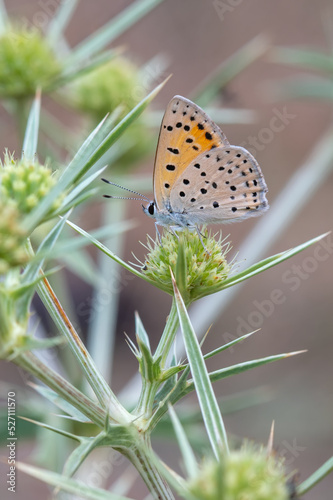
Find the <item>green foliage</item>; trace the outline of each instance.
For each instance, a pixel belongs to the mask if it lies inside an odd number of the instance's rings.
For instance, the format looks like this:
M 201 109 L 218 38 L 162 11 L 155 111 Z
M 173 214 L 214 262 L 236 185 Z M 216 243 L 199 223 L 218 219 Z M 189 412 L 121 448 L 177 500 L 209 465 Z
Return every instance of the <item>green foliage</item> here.
M 54 78 L 60 74 L 61 70 L 61 63 L 57 59 L 53 51 L 48 44 L 47 40 L 35 29 L 18 26 L 10 26 L 6 30 L 0 37 L 0 96 L 3 98 L 26 98 L 34 95 L 38 87 L 42 88 L 47 87 Z
M 181 329 L 191 372 L 206 430 L 210 441 L 211 447 L 217 458 L 221 449 L 225 455 L 229 453 L 229 447 L 225 428 L 223 420 L 213 389 L 205 362 L 198 341 L 197 336 L 191 323 L 183 301 L 176 284 L 172 275 L 175 299 Z
M 140 93 L 138 92 L 142 87 L 138 68 L 128 59 L 124 57 L 118 57 L 94 70 L 77 80 L 74 87 L 74 101 L 78 109 L 83 111 L 92 117 L 95 122 L 101 121 L 107 113 L 111 113 L 120 105 L 122 113 L 122 118 L 140 101 Z
M 300 77 L 296 76 L 284 79 L 278 86 L 272 85 L 275 97 L 282 99 L 300 99 L 305 98 L 322 100 L 332 102 L 333 98 L 333 84 L 332 80 L 333 66 L 333 59 L 331 54 L 326 54 L 322 52 L 309 49 L 302 49 L 287 47 L 276 47 L 271 50 L 271 61 L 277 64 L 281 64 L 309 71 L 309 74 L 304 74 Z M 313 75 L 314 72 L 320 75 Z
M 77 80 L 71 89 L 71 96 L 75 107 L 91 118 L 93 123 L 98 123 L 108 114 L 118 112 L 120 118 L 124 118 L 129 111 L 138 104 L 140 97 L 145 89 L 143 85 L 141 74 L 138 67 L 127 58 L 123 57 L 118 57 L 102 65 Z M 122 153 L 117 164 L 120 164 L 122 169 L 133 165 L 151 150 L 151 135 L 144 123 L 140 118 L 128 128 Z
M 0 283 L 0 359 L 10 359 L 21 346 L 25 336 L 28 322 L 28 315 L 21 319 L 18 314 L 16 302 L 12 294 L 12 287 L 18 284 L 18 279 L 13 277 Z
M 143 119 L 139 119 L 129 127 L 124 138 L 121 155 L 114 168 L 124 174 L 124 169 L 128 170 L 137 164 L 141 160 L 147 156 L 147 154 L 152 152 L 152 144 L 154 144 L 151 131 L 147 126 Z

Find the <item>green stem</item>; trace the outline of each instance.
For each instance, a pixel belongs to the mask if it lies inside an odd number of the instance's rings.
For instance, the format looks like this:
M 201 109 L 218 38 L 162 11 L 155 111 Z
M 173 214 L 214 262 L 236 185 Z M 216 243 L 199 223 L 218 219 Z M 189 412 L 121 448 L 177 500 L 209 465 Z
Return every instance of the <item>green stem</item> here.
M 154 360 L 156 361 L 160 358 L 159 364 L 161 371 L 165 367 L 170 350 L 174 341 L 175 336 L 178 329 L 179 323 L 176 304 L 173 298 L 171 309 L 162 335 L 154 355 Z M 161 384 L 160 380 L 149 380 L 145 378 L 141 372 L 142 382 L 142 388 L 137 405 L 133 413 L 137 415 L 144 420 L 149 420 L 152 415 L 153 407 L 156 394 Z
M 130 461 L 139 473 L 148 488 L 153 499 L 158 500 L 174 500 L 174 496 L 169 486 L 161 475 L 157 468 L 153 465 L 152 458 L 152 451 L 149 436 L 143 436 L 143 441 L 141 445 L 127 450 L 120 450 Z
M 117 313 L 119 305 L 119 298 L 120 292 L 123 287 L 122 283 L 119 279 L 118 265 L 105 254 L 100 252 L 98 258 L 98 265 L 101 277 L 103 275 L 104 285 L 112 294 L 110 301 L 106 304 L 99 306 L 98 314 L 95 314 L 90 321 L 87 347 L 99 370 L 103 377 L 111 384 L 111 379 L 113 363 L 117 321 Z M 124 200 L 112 200 L 115 202 L 103 204 L 103 218 L 102 225 L 121 224 L 125 219 L 125 211 Z M 116 254 L 122 256 L 124 245 L 124 233 L 120 233 L 109 237 L 104 244 Z M 94 290 L 93 304 L 98 303 L 101 290 L 97 284 Z
M 88 398 L 58 374 L 41 361 L 32 352 L 25 352 L 13 358 L 13 362 L 33 375 L 53 390 L 60 396 L 90 419 L 97 425 L 103 429 L 105 425 L 106 414 L 105 411 Z
M 69 342 L 69 346 L 85 373 L 86 377 L 96 396 L 102 406 L 109 409 L 110 416 L 117 421 L 128 422 L 131 420 L 128 413 L 118 400 L 102 376 L 98 371 L 89 353 L 85 347 L 74 327 L 70 321 L 46 278 L 37 287 L 38 293 L 47 310 L 57 326 Z
M 99 407 L 59 375 L 41 362 L 35 355 L 30 352 L 26 352 L 17 356 L 13 361 L 19 366 L 35 376 L 85 415 L 100 427 L 104 428 L 106 415 L 104 410 Z M 152 462 L 151 457 L 152 453 L 149 436 L 143 435 L 134 447 L 126 449 L 119 447 L 119 451 L 130 460 L 143 479 L 149 490 L 153 498 L 157 500 L 174 500 L 174 497 L 168 485 Z
M 138 402 L 133 414 L 140 416 L 140 420 L 143 419 L 149 419 L 152 415 L 154 400 L 158 389 L 160 385 L 160 381 L 155 381 L 153 382 L 142 379 L 142 387 Z
M 165 367 L 170 350 L 174 341 L 175 336 L 179 326 L 179 323 L 176 304 L 173 298 L 171 309 L 162 335 L 153 358 L 157 361 L 160 356 L 160 365 L 161 371 Z M 156 394 L 161 384 L 160 380 L 146 380 L 142 375 L 142 387 L 137 406 L 133 413 L 148 421 L 152 415 L 153 407 Z
M 17 124 L 17 129 L 19 137 L 19 141 L 22 147 L 24 139 L 27 122 L 27 110 L 26 108 L 27 102 L 26 98 L 16 98 L 11 101 L 13 113 Z
M 179 327 L 179 321 L 177 311 L 176 303 L 174 297 L 173 299 L 171 309 L 162 335 L 154 356 L 156 360 L 161 355 L 161 368 L 164 368 L 171 348 L 176 334 Z

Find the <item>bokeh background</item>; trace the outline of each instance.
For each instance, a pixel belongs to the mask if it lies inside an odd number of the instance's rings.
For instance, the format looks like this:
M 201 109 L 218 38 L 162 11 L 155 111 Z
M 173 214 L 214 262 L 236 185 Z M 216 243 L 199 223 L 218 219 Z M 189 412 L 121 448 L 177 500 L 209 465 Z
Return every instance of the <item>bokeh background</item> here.
M 221 397 L 258 388 L 252 394 L 257 403 L 225 417 L 227 430 L 238 437 L 246 437 L 261 442 L 267 441 L 271 423 L 275 420 L 275 444 L 277 451 L 285 455 L 291 470 L 298 470 L 303 480 L 332 455 L 333 445 L 333 338 L 332 333 L 333 249 L 328 236 L 327 246 L 321 250 L 326 260 L 316 261 L 317 245 L 288 261 L 260 275 L 246 283 L 214 324 L 206 341 L 206 349 L 215 347 L 228 335 L 240 335 L 240 323 L 262 328 L 258 334 L 212 362 L 210 366 L 214 368 L 273 354 L 306 349 L 304 354 L 233 377 L 217 384 L 216 391 Z M 300 0 L 290 1 L 257 0 L 220 2 L 193 0 L 166 0 L 117 40 L 115 45 L 125 45 L 127 55 L 140 66 L 158 54 L 163 54 L 168 60 L 166 74 L 172 73 L 172 77 L 153 103 L 152 108 L 163 109 L 174 94 L 189 97 L 212 72 L 245 44 L 258 35 L 264 35 L 271 47 L 278 46 L 311 48 L 333 56 L 330 38 L 333 34 L 333 6 L 329 0 Z M 273 63 L 269 49 L 229 83 L 215 103 L 230 108 L 250 109 L 256 111 L 256 121 L 246 124 L 224 124 L 223 129 L 232 144 L 249 144 L 249 137 L 261 138 L 276 110 L 286 109 L 293 118 L 265 144 L 259 140 L 256 156 L 263 170 L 269 190 L 269 200 L 272 205 L 292 176 L 307 159 L 330 125 L 332 118 L 332 102 L 310 99 L 274 100 L 274 91 L 282 87 L 284 79 L 305 73 L 292 67 Z M 134 338 L 134 310 L 138 311 L 155 345 L 163 328 L 170 305 L 170 299 L 136 279 L 130 279 L 120 293 L 116 346 L 112 382 L 116 391 L 120 391 L 137 371 L 136 363 L 125 342 L 123 331 Z M 332 207 L 333 175 L 328 175 L 324 183 L 308 195 L 301 211 L 291 221 L 265 254 L 267 256 L 289 248 L 332 229 Z M 66 32 L 70 45 L 75 45 L 133 2 L 120 0 L 94 2 L 81 0 Z M 143 215 L 139 202 L 126 203 L 126 217 L 136 221 L 135 227 L 127 233 L 123 253 L 125 259 L 132 260 L 131 251 L 143 258 L 144 250 L 138 241 L 144 241 L 147 233 L 154 235 L 153 222 Z M 49 498 L 49 489 L 44 485 L 19 473 L 16 499 Z M 3 109 L 0 109 L 0 148 L 20 149 L 14 124 Z M 30 19 L 43 8 L 42 1 L 10 0 L 5 4 L 11 15 Z M 257 224 L 255 219 L 224 228 L 224 234 L 230 234 L 234 252 Z M 69 273 L 74 304 L 89 303 L 91 288 Z M 331 475 L 305 496 L 306 500 L 328 500 L 332 499 L 333 479 Z M 273 308 L 262 321 L 258 320 L 259 305 L 268 300 L 275 289 L 281 289 L 284 300 Z M 1 377 L 4 382 L 23 385 L 22 376 L 12 365 L 1 362 Z M 88 227 L 97 227 L 99 223 L 101 200 L 78 221 Z M 28 461 L 38 445 L 36 437 L 19 442 L 19 458 Z M 174 462 L 172 445 L 159 439 L 155 447 L 163 458 Z M 52 103 L 59 120 L 76 124 L 76 117 Z M 153 171 L 153 158 L 152 154 L 137 166 L 144 177 Z M 137 499 L 145 495 L 145 489 L 138 482 L 131 495 Z M 112 473 L 113 480 L 125 466 L 121 459 Z M 305 272 L 297 282 L 288 282 L 285 277 Z M 80 319 L 83 335 L 87 326 L 87 315 Z M 152 141 L 157 142 L 158 128 L 152 132 Z M 316 172 L 315 159 L 310 167 Z M 44 2 L 52 7 L 58 2 Z

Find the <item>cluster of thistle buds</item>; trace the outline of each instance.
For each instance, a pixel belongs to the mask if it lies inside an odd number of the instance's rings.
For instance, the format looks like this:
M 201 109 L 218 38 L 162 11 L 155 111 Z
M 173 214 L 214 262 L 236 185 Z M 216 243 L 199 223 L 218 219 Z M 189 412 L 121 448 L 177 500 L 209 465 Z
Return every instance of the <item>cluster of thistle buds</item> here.
M 8 25 L 0 37 L 0 96 L 3 98 L 17 99 L 28 98 L 34 95 L 38 87 L 45 88 L 51 83 L 54 78 L 60 75 L 61 69 L 61 65 L 47 42 L 46 38 L 36 29 L 23 26 Z
M 148 251 L 145 261 L 142 265 L 142 272 L 159 288 L 173 296 L 171 272 L 175 277 L 184 302 L 188 305 L 197 299 L 218 291 L 233 270 L 233 262 L 228 262 L 227 255 L 232 247 L 221 234 L 215 236 L 205 229 L 203 229 L 204 242 L 196 231 L 187 230 L 177 234 L 167 231 L 162 235 L 160 243 L 158 237 L 155 241 L 149 238 L 145 247 Z
M 30 235 L 26 234 L 23 222 L 24 216 L 37 206 L 55 184 L 56 180 L 50 168 L 40 164 L 36 161 L 32 162 L 25 159 L 15 160 L 12 154 L 6 153 L 0 168 L 0 208 L 1 212 L 0 227 L 0 274 L 4 273 L 12 267 L 19 266 L 23 264 L 27 261 L 28 257 L 25 250 L 26 238 Z M 52 208 L 56 209 L 59 203 L 58 199 Z
M 292 484 L 292 479 L 286 477 L 286 470 L 282 459 L 271 454 L 263 447 L 258 447 L 246 441 L 239 450 L 232 451 L 219 461 L 209 460 L 203 463 L 197 476 L 188 482 L 189 491 L 199 500 L 213 500 L 220 497 L 226 500 L 244 499 L 251 500 L 288 500 L 293 497 Z

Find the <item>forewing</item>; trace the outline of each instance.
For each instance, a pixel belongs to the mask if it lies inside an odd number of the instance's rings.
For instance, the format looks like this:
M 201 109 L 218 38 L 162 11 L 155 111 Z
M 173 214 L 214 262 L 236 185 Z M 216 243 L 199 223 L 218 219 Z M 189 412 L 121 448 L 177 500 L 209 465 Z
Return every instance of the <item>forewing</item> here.
M 193 161 L 179 176 L 172 189 L 170 199 L 170 203 L 172 211 L 188 214 L 188 219 L 191 224 L 229 222 L 259 215 L 269 207 L 266 197 L 267 187 L 262 172 L 255 158 L 245 148 L 233 146 L 221 147 L 202 154 Z
M 180 96 L 175 96 L 170 102 L 167 107 L 161 126 L 155 161 L 154 172 L 154 196 L 158 210 L 169 207 L 170 191 L 177 180 L 194 160 L 203 153 L 215 148 L 230 145 L 227 139 L 219 128 L 206 114 L 202 109 L 192 102 Z

